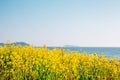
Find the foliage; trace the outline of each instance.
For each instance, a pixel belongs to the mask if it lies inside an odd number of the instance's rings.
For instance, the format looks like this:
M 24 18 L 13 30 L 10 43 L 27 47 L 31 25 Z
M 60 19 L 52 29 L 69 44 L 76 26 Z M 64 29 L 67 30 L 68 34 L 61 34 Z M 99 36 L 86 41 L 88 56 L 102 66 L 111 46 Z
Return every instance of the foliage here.
M 80 53 L 71 51 L 69 52 L 62 50 L 64 49 L 59 49 L 55 48 L 51 50 L 45 47 L 39 48 L 35 48 L 31 46 L 23 46 L 25 47 L 19 46 L 10 46 L 12 45 L 8 46 L 0 47 L 0 80 L 102 80 L 119 80 L 120 78 L 120 61 L 115 58 L 110 59 L 104 56 L 105 55 L 100 55 L 98 56 L 95 52 L 94 54 Z

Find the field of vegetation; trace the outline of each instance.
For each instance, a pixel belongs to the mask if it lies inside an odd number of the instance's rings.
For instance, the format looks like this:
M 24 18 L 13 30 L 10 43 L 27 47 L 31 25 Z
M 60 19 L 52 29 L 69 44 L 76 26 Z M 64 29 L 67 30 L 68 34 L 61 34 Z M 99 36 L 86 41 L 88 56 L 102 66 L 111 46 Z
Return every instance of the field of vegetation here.
M 95 54 L 80 53 L 72 51 L 65 51 L 65 50 L 61 48 L 59 49 L 55 48 L 51 50 L 44 46 L 44 47 L 39 48 L 35 48 L 31 46 L 18 46 L 6 45 L 8 46 L 0 47 L 0 80 L 120 80 L 120 61 L 115 58 L 111 58 L 111 59 L 108 58 L 103 55 L 98 55 L 94 53 Z

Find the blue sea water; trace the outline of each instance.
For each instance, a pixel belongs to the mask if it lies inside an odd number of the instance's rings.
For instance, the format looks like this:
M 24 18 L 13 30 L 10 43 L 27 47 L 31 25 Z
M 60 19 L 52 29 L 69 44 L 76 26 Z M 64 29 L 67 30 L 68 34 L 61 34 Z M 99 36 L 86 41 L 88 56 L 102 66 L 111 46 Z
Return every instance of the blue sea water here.
M 95 53 L 99 55 L 104 54 L 106 56 L 111 57 L 115 57 L 120 59 L 120 47 L 64 47 L 62 48 L 68 51 L 69 50 L 76 51 L 80 53 L 85 52 L 89 54 Z

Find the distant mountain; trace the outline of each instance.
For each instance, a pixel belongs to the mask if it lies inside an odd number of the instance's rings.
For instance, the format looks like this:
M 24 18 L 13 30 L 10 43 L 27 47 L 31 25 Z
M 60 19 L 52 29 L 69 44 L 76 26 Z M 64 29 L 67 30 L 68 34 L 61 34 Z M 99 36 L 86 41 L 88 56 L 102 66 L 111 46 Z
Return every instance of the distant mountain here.
M 0 46 L 4 46 L 4 43 L 0 43 Z
M 15 42 L 11 44 L 16 45 L 26 46 L 30 44 L 23 42 L 22 42 Z
M 30 45 L 28 43 L 24 42 L 15 42 L 11 43 L 11 45 L 15 45 L 16 47 L 16 45 L 25 46 Z M 6 45 L 6 43 L 0 43 L 0 46 L 2 46 Z
M 80 46 L 70 45 L 64 45 L 64 47 L 78 47 Z

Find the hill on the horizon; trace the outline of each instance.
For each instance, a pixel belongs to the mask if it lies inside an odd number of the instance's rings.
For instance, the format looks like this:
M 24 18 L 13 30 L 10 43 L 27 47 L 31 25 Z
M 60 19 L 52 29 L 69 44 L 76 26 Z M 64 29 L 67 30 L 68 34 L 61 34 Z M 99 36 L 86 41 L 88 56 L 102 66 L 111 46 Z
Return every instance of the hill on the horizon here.
M 79 47 L 81 46 L 71 45 L 64 45 L 64 47 Z
M 30 45 L 28 43 L 24 42 L 15 42 L 11 43 L 11 45 L 15 45 L 16 47 L 16 45 L 25 46 Z M 0 46 L 2 46 L 6 45 L 6 43 L 0 43 Z

